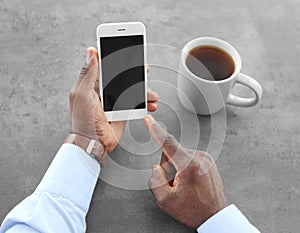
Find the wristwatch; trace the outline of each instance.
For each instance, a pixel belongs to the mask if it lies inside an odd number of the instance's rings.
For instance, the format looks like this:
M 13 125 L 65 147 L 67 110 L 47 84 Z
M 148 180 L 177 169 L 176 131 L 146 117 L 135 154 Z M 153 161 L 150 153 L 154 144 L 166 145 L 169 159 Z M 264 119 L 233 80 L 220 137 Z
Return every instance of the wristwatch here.
M 93 139 L 90 139 L 86 137 L 76 134 L 69 134 L 65 139 L 64 143 L 70 143 L 78 146 L 91 155 L 100 163 L 103 159 L 106 154 L 106 148 L 99 142 Z

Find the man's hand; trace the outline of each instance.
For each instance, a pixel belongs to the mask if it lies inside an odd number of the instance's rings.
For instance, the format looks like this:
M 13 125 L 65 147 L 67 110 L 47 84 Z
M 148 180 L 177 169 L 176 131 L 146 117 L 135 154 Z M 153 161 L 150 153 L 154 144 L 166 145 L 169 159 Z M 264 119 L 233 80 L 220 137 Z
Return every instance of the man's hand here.
M 126 123 L 125 121 L 108 123 L 104 113 L 99 95 L 99 71 L 97 50 L 94 48 L 87 48 L 87 57 L 86 66 L 81 71 L 79 78 L 71 90 L 70 95 L 71 125 L 71 133 L 78 134 L 85 137 L 99 141 L 107 148 L 107 152 L 111 152 L 117 145 L 123 133 Z M 148 111 L 156 111 L 157 107 L 156 103 L 158 100 L 158 94 L 150 90 L 148 92 Z
M 174 137 L 166 132 L 167 131 L 158 124 L 152 116 L 148 115 L 145 119 L 145 124 L 153 138 L 161 145 L 162 151 L 162 156 L 160 165 L 154 165 L 149 185 L 159 207 L 164 211 L 177 220 L 193 228 L 197 228 L 209 218 L 219 211 L 227 206 L 227 201 L 224 193 L 222 181 L 213 158 L 205 152 L 189 150 L 182 147 Z

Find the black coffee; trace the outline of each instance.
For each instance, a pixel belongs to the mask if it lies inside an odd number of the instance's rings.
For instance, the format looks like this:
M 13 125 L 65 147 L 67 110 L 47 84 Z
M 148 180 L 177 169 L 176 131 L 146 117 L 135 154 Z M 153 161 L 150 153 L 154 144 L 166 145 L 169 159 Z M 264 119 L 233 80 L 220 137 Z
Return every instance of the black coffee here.
M 226 79 L 230 77 L 234 71 L 234 62 L 231 56 L 226 52 L 216 47 L 210 46 L 200 46 L 191 50 L 188 55 L 186 60 L 186 64 L 189 70 L 197 76 L 209 80 L 213 80 L 218 81 Z

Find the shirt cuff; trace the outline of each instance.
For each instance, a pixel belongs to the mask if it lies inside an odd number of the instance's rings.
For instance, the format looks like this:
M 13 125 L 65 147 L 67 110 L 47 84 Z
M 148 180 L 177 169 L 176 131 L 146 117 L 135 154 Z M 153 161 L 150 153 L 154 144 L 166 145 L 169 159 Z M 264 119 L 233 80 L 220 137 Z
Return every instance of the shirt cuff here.
M 35 192 L 45 192 L 58 195 L 69 200 L 87 212 L 90 204 L 94 189 L 96 185 L 100 171 L 100 167 L 99 163 L 78 146 L 71 144 L 63 144 L 57 153 L 54 159 L 48 169 L 41 182 L 36 189 Z
M 232 205 L 229 206 L 220 211 L 210 218 L 197 229 L 197 233 L 210 233 L 214 232 L 223 233 L 259 233 L 259 232 L 247 219 L 239 210 L 236 206 L 232 204 Z

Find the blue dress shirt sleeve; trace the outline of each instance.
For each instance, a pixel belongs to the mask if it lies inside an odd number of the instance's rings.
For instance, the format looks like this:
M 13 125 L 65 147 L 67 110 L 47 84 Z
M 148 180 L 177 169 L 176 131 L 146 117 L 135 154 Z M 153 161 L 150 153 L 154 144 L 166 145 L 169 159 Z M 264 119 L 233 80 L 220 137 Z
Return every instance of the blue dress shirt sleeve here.
M 77 232 L 82 233 L 86 231 L 86 224 L 85 219 L 100 171 L 100 166 L 97 161 L 80 148 L 72 144 L 64 144 L 59 150 L 39 185 L 34 192 L 20 203 L 8 213 L 1 226 L 0 233 L 17 233 L 15 232 L 30 233 L 42 232 L 49 233 L 66 233 L 70 232 L 75 233 Z M 260 233 L 234 205 L 230 205 L 213 216 L 209 219 L 197 229 L 198 233 Z
M 235 205 L 231 205 L 227 207 L 220 211 L 210 218 L 197 229 L 198 233 L 253 233 L 259 233 L 259 232 L 247 219 L 239 210 Z
M 41 182 L 33 193 L 16 206 L 5 218 L 0 229 L 0 233 L 9 232 L 9 233 L 20 232 L 53 232 L 58 233 L 79 232 L 81 233 L 86 231 L 86 227 L 85 218 L 88 211 L 93 193 L 100 171 L 100 166 L 96 160 L 91 157 L 84 151 L 80 148 L 72 144 L 64 144 L 59 150 L 43 178 Z

